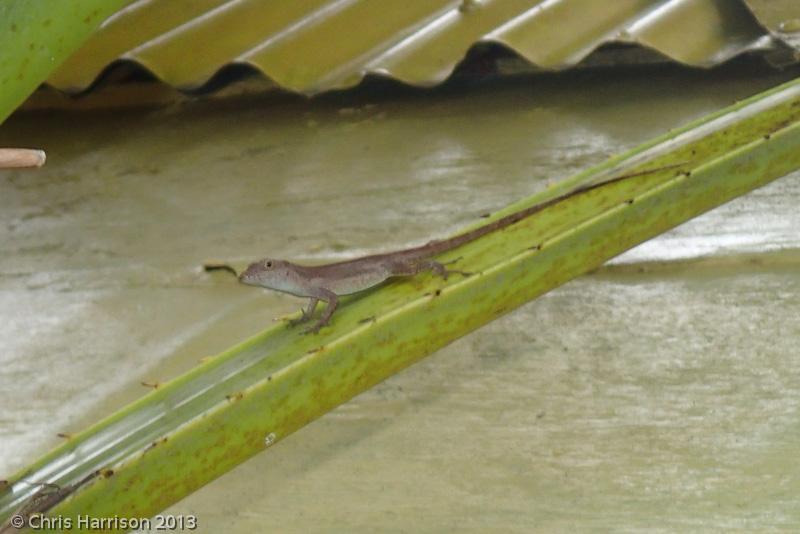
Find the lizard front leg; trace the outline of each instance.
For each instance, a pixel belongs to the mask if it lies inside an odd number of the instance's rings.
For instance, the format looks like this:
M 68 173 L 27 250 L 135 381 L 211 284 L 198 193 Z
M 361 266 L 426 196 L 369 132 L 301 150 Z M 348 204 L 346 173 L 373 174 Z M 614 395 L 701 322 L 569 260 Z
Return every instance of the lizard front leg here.
M 290 326 L 295 326 L 302 323 L 306 322 L 312 318 L 315 309 L 319 301 L 318 297 L 311 297 L 307 306 L 307 308 L 303 309 L 301 307 L 302 317 L 295 319 L 290 319 L 288 322 Z
M 338 296 L 333 292 L 324 288 L 319 288 L 315 290 L 317 294 L 311 299 L 321 300 L 327 303 L 327 307 L 320 320 L 303 333 L 317 333 L 321 328 L 329 323 L 331 317 L 335 311 L 338 305 Z

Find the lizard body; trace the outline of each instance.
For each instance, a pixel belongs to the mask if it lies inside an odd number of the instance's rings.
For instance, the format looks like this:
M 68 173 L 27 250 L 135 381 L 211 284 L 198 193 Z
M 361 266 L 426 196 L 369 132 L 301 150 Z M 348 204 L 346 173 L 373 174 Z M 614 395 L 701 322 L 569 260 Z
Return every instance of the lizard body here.
M 429 269 L 446 279 L 449 273 L 469 274 L 459 271 L 447 270 L 444 265 L 431 259 L 440 254 L 457 248 L 490 233 L 506 228 L 521 220 L 574 196 L 635 176 L 653 173 L 681 166 L 685 162 L 615 177 L 607 180 L 581 185 L 553 198 L 515 212 L 482 226 L 447 239 L 434 240 L 420 246 L 392 252 L 365 256 L 349 260 L 314 266 L 299 265 L 285 260 L 266 258 L 250 264 L 238 277 L 243 284 L 258 286 L 310 299 L 307 308 L 302 310 L 302 317 L 290 323 L 308 322 L 320 300 L 327 303 L 326 313 L 306 332 L 316 332 L 328 323 L 338 304 L 338 296 L 359 292 L 370 288 L 392 277 L 411 276 Z

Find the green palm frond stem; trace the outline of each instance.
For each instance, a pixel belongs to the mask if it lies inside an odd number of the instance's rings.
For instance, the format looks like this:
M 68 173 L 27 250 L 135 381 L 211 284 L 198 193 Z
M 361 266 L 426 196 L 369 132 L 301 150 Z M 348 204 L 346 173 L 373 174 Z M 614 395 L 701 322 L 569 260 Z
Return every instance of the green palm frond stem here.
M 445 281 L 427 274 L 389 283 L 357 299 L 345 299 L 330 326 L 317 335 L 300 336 L 299 330 L 278 324 L 219 355 L 86 430 L 13 477 L 11 486 L 0 494 L 0 518 L 17 508 L 35 490 L 17 481 L 23 479 L 69 485 L 100 469 L 101 473 L 52 509 L 67 518 L 79 515 L 150 517 L 354 396 L 445 345 L 638 244 L 708 210 L 800 168 L 800 81 L 794 81 L 749 99 L 647 143 L 495 214 L 494 218 L 553 197 L 582 183 L 628 173 L 631 178 L 567 199 L 501 232 L 488 235 L 444 256 L 443 261 L 460 257 L 459 268 L 476 274 L 466 278 L 454 276 Z M 663 172 L 635 173 L 661 167 Z

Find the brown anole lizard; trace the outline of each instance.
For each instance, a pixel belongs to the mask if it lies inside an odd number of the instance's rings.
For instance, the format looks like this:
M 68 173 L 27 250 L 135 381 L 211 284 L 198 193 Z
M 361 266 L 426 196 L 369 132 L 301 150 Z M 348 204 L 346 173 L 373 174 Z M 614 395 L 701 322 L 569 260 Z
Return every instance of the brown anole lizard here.
M 447 239 L 431 241 L 423 245 L 398 251 L 367 256 L 339 262 L 312 266 L 300 265 L 284 260 L 266 258 L 250 264 L 238 277 L 242 283 L 266 288 L 310 299 L 307 308 L 302 310 L 302 317 L 289 322 L 294 325 L 310 320 L 319 301 L 327 302 L 327 307 L 321 318 L 305 332 L 317 332 L 329 322 L 338 305 L 338 296 L 359 292 L 370 288 L 392 277 L 412 276 L 428 269 L 446 279 L 449 273 L 469 274 L 458 271 L 447 270 L 444 265 L 431 259 L 439 254 L 452 250 L 488 234 L 502 229 L 569 198 L 625 179 L 679 167 L 687 162 L 674 164 L 614 177 L 600 182 L 583 184 L 555 197 L 505 216 L 485 225 Z

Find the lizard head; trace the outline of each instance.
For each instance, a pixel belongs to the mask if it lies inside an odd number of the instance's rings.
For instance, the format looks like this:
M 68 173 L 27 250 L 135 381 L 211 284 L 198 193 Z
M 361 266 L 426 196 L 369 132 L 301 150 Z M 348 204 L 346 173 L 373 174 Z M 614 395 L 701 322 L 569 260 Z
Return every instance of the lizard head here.
M 269 287 L 268 283 L 278 275 L 282 271 L 284 266 L 287 262 L 267 258 L 251 263 L 239 276 L 240 282 L 250 285 L 256 285 Z
M 296 271 L 294 264 L 287 261 L 267 258 L 250 264 L 239 276 L 239 281 L 245 284 L 263 287 L 279 291 L 291 293 L 295 293 L 295 285 Z

